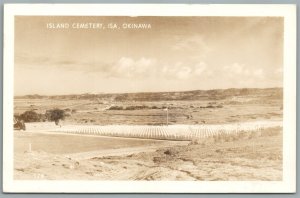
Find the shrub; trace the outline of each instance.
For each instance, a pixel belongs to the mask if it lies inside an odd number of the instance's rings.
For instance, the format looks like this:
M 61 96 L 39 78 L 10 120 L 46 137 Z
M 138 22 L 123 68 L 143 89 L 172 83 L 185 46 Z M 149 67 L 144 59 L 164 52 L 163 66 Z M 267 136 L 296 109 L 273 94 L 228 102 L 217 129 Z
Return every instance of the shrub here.
M 41 115 L 37 113 L 34 111 L 25 111 L 24 113 L 19 116 L 20 121 L 21 120 L 24 120 L 24 122 L 39 122 L 41 119 Z
M 128 106 L 124 109 L 127 110 L 135 110 L 135 107 L 133 106 Z
M 147 109 L 150 107 L 143 105 L 140 105 L 136 106 L 128 106 L 124 109 L 127 110 L 138 110 Z
M 212 105 L 207 105 L 206 108 L 216 108 Z
M 123 107 L 121 106 L 112 106 L 107 109 L 109 110 L 123 110 Z

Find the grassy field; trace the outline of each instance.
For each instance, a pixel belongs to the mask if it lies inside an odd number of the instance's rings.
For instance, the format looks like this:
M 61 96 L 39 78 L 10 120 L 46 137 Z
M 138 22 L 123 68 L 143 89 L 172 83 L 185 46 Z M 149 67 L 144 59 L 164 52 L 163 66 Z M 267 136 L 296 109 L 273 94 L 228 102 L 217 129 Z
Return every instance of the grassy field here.
M 54 154 L 69 154 L 73 153 L 93 151 L 97 150 L 114 149 L 131 147 L 150 146 L 159 146 L 167 143 L 169 141 L 165 141 L 142 139 L 126 138 L 108 137 L 98 136 L 80 135 L 76 135 L 54 134 L 48 133 L 14 132 L 14 144 L 15 142 L 14 152 L 19 154 L 25 152 L 29 150 L 29 144 L 31 144 L 31 150 L 38 152 L 44 152 Z

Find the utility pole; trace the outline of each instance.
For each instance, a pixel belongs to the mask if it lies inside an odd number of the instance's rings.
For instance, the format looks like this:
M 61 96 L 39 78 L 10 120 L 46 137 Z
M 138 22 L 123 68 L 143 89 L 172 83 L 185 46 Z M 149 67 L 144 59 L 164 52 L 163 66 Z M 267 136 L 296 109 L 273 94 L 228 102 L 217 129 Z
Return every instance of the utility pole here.
M 167 127 L 168 125 L 168 106 L 167 108 Z
M 167 107 L 163 110 L 166 111 L 167 118 L 166 123 L 167 127 L 168 125 L 168 118 L 169 120 L 168 115 L 168 107 Z

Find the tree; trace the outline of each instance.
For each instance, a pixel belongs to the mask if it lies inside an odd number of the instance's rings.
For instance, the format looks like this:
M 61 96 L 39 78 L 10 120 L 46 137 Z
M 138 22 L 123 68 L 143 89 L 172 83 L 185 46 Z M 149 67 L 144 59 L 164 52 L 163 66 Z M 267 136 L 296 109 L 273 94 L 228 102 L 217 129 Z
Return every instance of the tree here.
M 20 121 L 21 120 L 24 120 L 24 122 L 39 122 L 40 120 L 40 114 L 39 114 L 34 111 L 25 111 L 24 113 L 19 116 Z
M 56 126 L 57 125 L 59 124 L 59 120 L 64 120 L 64 119 L 66 115 L 65 111 L 60 109 L 54 109 L 52 110 L 47 110 L 46 113 L 46 117 L 49 118 L 47 119 L 51 121 L 55 121 Z

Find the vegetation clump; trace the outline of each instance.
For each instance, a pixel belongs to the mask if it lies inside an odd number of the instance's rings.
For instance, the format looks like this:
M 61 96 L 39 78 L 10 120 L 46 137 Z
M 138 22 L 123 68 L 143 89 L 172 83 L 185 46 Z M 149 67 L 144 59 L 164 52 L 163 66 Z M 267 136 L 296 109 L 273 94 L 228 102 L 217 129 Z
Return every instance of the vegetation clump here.
M 50 121 L 54 121 L 56 125 L 58 125 L 60 120 L 64 120 L 67 115 L 65 111 L 60 109 L 55 109 L 51 110 L 47 110 L 45 116 L 46 114 L 47 119 Z
M 38 114 L 37 112 L 33 111 L 26 111 L 19 116 L 18 117 L 19 120 L 23 120 L 25 122 L 39 122 L 42 118 L 43 117 L 42 114 Z
M 51 110 L 47 110 L 45 114 L 40 114 L 34 111 L 35 110 L 26 111 L 23 113 L 19 115 L 14 115 L 14 119 L 17 121 L 21 121 L 26 123 L 33 122 L 41 122 L 50 121 L 54 121 L 57 126 L 59 122 L 59 120 L 64 120 L 66 116 L 70 115 L 68 114 L 67 114 L 65 110 L 57 109 L 53 109 Z

